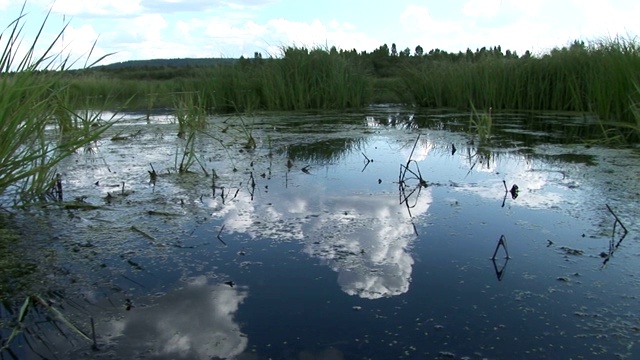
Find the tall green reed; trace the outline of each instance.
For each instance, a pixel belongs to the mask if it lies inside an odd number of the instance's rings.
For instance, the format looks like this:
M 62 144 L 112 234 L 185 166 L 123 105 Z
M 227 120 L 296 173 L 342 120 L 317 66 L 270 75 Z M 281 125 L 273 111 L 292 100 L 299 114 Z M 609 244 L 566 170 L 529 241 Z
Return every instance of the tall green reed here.
M 55 167 L 60 161 L 85 145 L 97 139 L 110 123 L 97 126 L 73 126 L 74 119 L 85 119 L 79 123 L 86 124 L 88 119 L 84 118 L 82 113 L 74 112 L 66 102 L 65 87 L 61 80 L 63 72 L 75 63 L 66 55 L 53 53 L 53 48 L 63 35 L 64 27 L 56 38 L 43 51 L 39 50 L 39 40 L 49 15 L 44 19 L 38 33 L 30 44 L 24 45 L 22 33 L 25 14 L 21 13 L 0 35 L 0 39 L 4 44 L 0 60 L 0 153 L 0 195 L 12 199 L 14 204 L 30 201 L 44 195 L 54 184 Z
M 178 123 L 178 132 L 177 136 L 183 140 L 182 146 L 176 149 L 175 166 L 176 170 L 181 174 L 189 172 L 190 167 L 196 163 L 198 163 L 206 176 L 207 172 L 195 151 L 195 147 L 198 133 L 206 131 L 207 125 L 207 111 L 200 106 L 201 101 L 199 92 L 184 92 L 177 95 L 176 103 L 174 106 L 176 120 Z
M 426 59 L 420 63 L 407 66 L 401 73 L 405 91 L 411 95 L 410 102 L 418 106 L 429 107 L 469 109 L 469 100 L 478 108 L 491 108 L 499 110 L 571 111 L 592 113 L 598 115 L 604 130 L 618 132 L 620 127 L 625 128 L 635 123 L 632 106 L 640 100 L 635 84 L 640 83 L 640 43 L 634 38 L 617 38 L 596 40 L 585 46 L 578 43 L 561 49 L 555 49 L 545 56 L 514 58 L 488 58 L 477 61 L 452 60 L 444 59 L 432 60 Z
M 224 64 L 194 69 L 196 76 L 176 78 L 168 80 L 139 80 L 133 83 L 121 78 L 111 78 L 96 71 L 80 73 L 67 79 L 74 92 L 99 98 L 105 94 L 124 94 L 117 97 L 124 99 L 135 96 L 131 104 L 142 104 L 143 109 L 148 102 L 141 102 L 149 94 L 157 94 L 156 105 L 174 106 L 173 93 L 196 92 L 200 94 L 198 106 L 210 112 L 214 111 L 219 113 L 248 112 L 259 110 L 288 110 L 357 108 L 368 104 L 371 93 L 371 80 L 365 71 L 341 54 L 321 48 L 310 49 L 293 47 L 282 48 L 282 56 L 278 58 L 264 59 L 247 59 L 231 64 Z
M 469 127 L 470 131 L 474 131 L 478 136 L 479 141 L 479 145 L 484 145 L 490 140 L 493 123 L 492 112 L 492 108 L 490 107 L 487 112 L 479 113 L 471 103 L 472 111 L 470 117 L 470 122 Z

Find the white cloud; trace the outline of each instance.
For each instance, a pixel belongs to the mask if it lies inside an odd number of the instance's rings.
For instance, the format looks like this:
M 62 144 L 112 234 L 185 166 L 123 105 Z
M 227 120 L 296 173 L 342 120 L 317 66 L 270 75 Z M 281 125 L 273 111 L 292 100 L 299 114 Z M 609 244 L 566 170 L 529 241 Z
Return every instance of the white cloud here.
M 101 0 L 87 1 L 65 0 L 56 0 L 52 5 L 52 11 L 58 13 L 70 16 L 77 15 L 88 15 L 111 16 L 125 16 L 138 13 L 143 9 L 140 5 L 140 0 Z
M 405 31 L 412 32 L 418 32 L 427 30 L 431 28 L 433 24 L 433 20 L 427 7 L 426 6 L 410 5 L 400 14 L 400 21 Z
M 147 15 L 143 15 L 126 22 L 130 24 L 126 28 L 126 32 L 135 38 L 145 41 L 159 41 L 163 39 L 162 32 L 169 25 L 162 15 L 158 14 L 151 14 Z
M 580 30 L 585 33 L 594 34 L 601 36 L 613 36 L 617 34 L 623 35 L 629 32 L 636 34 L 640 34 L 640 25 L 637 20 L 637 16 L 640 12 L 640 4 L 636 2 L 615 6 L 611 2 L 601 1 L 578 1 L 572 0 L 575 9 L 582 13 L 579 17 L 581 19 L 580 24 Z
M 56 45 L 53 50 L 56 53 L 66 53 L 70 54 L 70 59 L 76 62 L 76 66 L 84 66 L 85 64 L 89 64 L 108 53 L 98 46 L 99 45 L 94 46 L 99 39 L 99 35 L 92 26 L 88 24 L 85 24 L 78 27 L 68 26 L 65 31 L 64 35 Z M 91 58 L 87 57 L 91 54 Z
M 541 14 L 543 8 L 549 5 L 547 0 L 532 0 L 528 1 L 514 0 L 503 0 L 503 6 L 509 10 L 514 9 L 516 14 L 520 15 L 531 16 L 536 16 Z
M 243 24 L 239 24 L 224 19 L 216 18 L 206 22 L 209 24 L 204 25 L 204 33 L 209 37 L 216 40 L 218 42 L 241 45 L 263 35 L 266 31 L 264 27 L 259 25 L 252 21 L 248 21 Z
M 291 42 L 307 45 L 312 45 L 324 42 L 326 35 L 328 32 L 325 26 L 317 19 L 311 23 L 295 22 L 282 18 L 270 20 L 266 25 L 278 35 L 282 36 Z
M 502 5 L 502 0 L 471 0 L 463 5 L 462 12 L 465 16 L 470 17 L 476 17 L 491 18 L 495 17 L 498 13 Z
M 400 22 L 405 35 L 405 41 L 402 41 L 403 46 L 410 46 L 411 48 L 416 45 L 421 45 L 427 51 L 434 48 L 447 49 L 444 45 L 445 41 L 449 39 L 454 38 L 464 30 L 465 23 L 444 19 L 437 20 L 432 17 L 428 8 L 424 6 L 409 5 L 400 15 Z
M 335 46 L 341 49 L 349 50 L 354 48 L 362 50 L 371 49 L 375 48 L 380 45 L 377 40 L 368 37 L 365 33 L 356 31 L 353 24 L 345 22 L 342 23 L 335 20 L 328 21 L 328 28 L 322 21 L 315 19 L 311 23 L 303 22 L 297 22 L 282 18 L 269 20 L 266 26 L 266 33 L 271 34 L 270 41 L 282 44 L 312 47 L 317 46 Z
M 228 8 L 236 10 L 240 10 L 255 9 L 270 3 L 274 0 L 238 0 L 234 1 L 218 0 L 142 0 L 142 6 L 153 12 L 161 12 L 165 14 L 187 12 L 194 12 L 201 13 Z

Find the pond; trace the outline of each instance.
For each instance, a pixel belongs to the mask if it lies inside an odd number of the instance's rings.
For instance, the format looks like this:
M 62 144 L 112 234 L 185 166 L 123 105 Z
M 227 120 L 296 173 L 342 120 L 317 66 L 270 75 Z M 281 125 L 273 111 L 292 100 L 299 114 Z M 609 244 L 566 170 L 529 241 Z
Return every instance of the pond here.
M 640 353 L 640 314 L 637 310 L 640 293 L 639 199 L 640 153 L 636 148 L 611 148 L 595 144 L 590 134 L 598 130 L 594 119 L 576 114 L 493 114 L 490 136 L 479 138 L 480 130 L 470 125 L 470 114 L 379 106 L 348 113 L 295 113 L 216 117 L 195 137 L 177 138 L 178 126 L 171 114 L 125 114 L 96 145 L 75 154 L 59 166 L 64 200 L 12 211 L 10 222 L 21 236 L 3 238 L 2 319 L 3 358 L 297 359 L 552 358 L 633 358 Z

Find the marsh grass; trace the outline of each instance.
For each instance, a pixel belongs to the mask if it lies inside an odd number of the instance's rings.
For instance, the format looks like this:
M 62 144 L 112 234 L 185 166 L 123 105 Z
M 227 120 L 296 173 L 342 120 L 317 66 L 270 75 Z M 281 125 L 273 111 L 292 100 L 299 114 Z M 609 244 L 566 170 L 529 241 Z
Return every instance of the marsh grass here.
M 210 115 L 205 107 L 207 103 L 202 92 L 190 91 L 177 94 L 178 97 L 174 106 L 174 114 L 178 127 L 178 137 L 182 139 L 175 152 L 175 171 L 181 174 L 190 172 L 191 167 L 197 163 L 205 175 L 209 175 L 201 159 L 202 155 L 197 153 L 197 142 L 212 141 L 219 144 L 233 162 L 230 150 L 233 146 L 241 145 L 244 150 L 252 150 L 256 148 L 257 144 L 253 134 L 253 126 L 243 114 L 235 114 L 221 121 L 217 121 L 221 118 Z M 236 109 L 238 105 L 232 104 Z
M 208 125 L 206 110 L 200 106 L 201 102 L 200 94 L 197 92 L 185 92 L 178 95 L 177 101 L 174 107 L 175 111 L 175 117 L 178 124 L 178 132 L 177 136 L 183 140 L 183 145 L 176 148 L 175 163 L 176 171 L 181 174 L 187 173 L 193 164 L 198 163 L 205 174 L 209 175 L 199 159 L 195 149 L 198 133 L 206 131 Z
M 194 149 L 195 141 L 195 132 L 190 132 L 188 136 L 186 137 L 184 145 L 182 147 L 178 146 L 176 149 L 175 158 L 175 170 L 182 174 L 188 172 L 190 167 L 195 161 Z
M 540 57 L 502 58 L 488 58 L 473 62 L 469 61 L 432 60 L 408 67 L 401 72 L 404 87 L 411 96 L 411 103 L 423 107 L 469 109 L 469 102 L 481 109 L 492 107 L 497 110 L 568 111 L 594 113 L 600 118 L 604 138 L 626 137 L 630 136 L 629 127 L 637 127 L 637 121 L 632 108 L 640 101 L 640 95 L 635 84 L 640 83 L 640 45 L 636 38 L 617 38 L 594 40 L 587 46 L 576 43 L 569 47 L 555 49 L 548 54 Z
M 196 131 L 205 129 L 207 125 L 207 111 L 201 107 L 202 100 L 200 94 L 197 92 L 186 92 L 184 93 L 178 94 L 174 107 L 175 111 L 175 117 L 179 127 L 178 132 L 178 137 L 184 138 L 185 134 L 189 134 Z
M 2 138 L 0 145 L 0 195 L 6 195 L 13 200 L 14 204 L 26 202 L 42 196 L 53 186 L 55 167 L 60 161 L 88 143 L 94 142 L 111 123 L 90 127 L 91 119 L 83 118 L 82 114 L 71 111 L 66 101 L 65 87 L 61 81 L 61 74 L 72 64 L 68 57 L 52 53 L 52 49 L 62 36 L 64 28 L 42 54 L 37 53 L 40 32 L 23 52 L 24 46 L 22 34 L 24 14 L 20 14 L 0 36 L 4 46 L 0 59 L 0 131 Z M 46 17 L 40 28 L 41 33 L 46 23 Z M 80 125 L 73 122 L 79 119 Z
M 311 49 L 294 47 L 286 47 L 279 58 L 263 59 L 246 59 L 233 63 L 193 69 L 194 76 L 159 80 L 142 79 L 134 80 L 110 77 L 106 74 L 98 71 L 88 71 L 66 76 L 65 81 L 73 91 L 73 99 L 89 98 L 94 99 L 103 99 L 109 95 L 114 102 L 132 99 L 128 105 L 146 110 L 149 106 L 171 107 L 176 105 L 176 94 L 199 92 L 198 106 L 210 113 L 245 113 L 262 110 L 271 111 L 290 110 L 359 108 L 368 104 L 372 86 L 370 77 L 364 71 L 342 54 L 319 47 Z
M 240 115 L 241 116 L 237 116 L 237 127 L 238 137 L 243 144 L 243 148 L 248 150 L 252 150 L 256 148 L 257 144 L 255 139 L 253 135 L 253 125 L 247 122 L 247 120 L 244 116 Z
M 477 134 L 480 144 L 485 144 L 490 140 L 493 124 L 492 112 L 492 108 L 490 106 L 487 112 L 483 113 L 479 113 L 472 104 L 471 106 L 472 110 L 470 117 L 469 129 Z

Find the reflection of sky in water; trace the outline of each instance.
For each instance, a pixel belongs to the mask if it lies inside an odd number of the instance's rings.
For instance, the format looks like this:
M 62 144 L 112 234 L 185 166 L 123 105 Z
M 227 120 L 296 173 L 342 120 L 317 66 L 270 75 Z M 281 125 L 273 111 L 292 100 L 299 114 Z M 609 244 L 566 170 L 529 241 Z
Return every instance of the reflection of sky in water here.
M 416 238 L 407 211 L 399 207 L 397 196 L 389 195 L 388 196 L 370 197 L 361 196 L 343 197 L 329 200 L 335 208 L 343 209 L 348 215 L 336 214 L 316 218 L 313 231 L 323 235 L 316 241 L 306 244 L 305 252 L 325 260 L 332 269 L 338 272 L 338 281 L 343 291 L 349 294 L 372 299 L 401 294 L 408 291 L 414 261 L 410 253 L 410 245 Z M 415 217 L 426 214 L 430 201 L 429 195 L 424 191 L 418 206 L 411 210 Z
M 216 211 L 215 215 L 224 217 L 225 231 L 250 234 L 253 238 L 268 239 L 278 241 L 303 240 L 305 252 L 326 262 L 338 275 L 338 282 L 346 293 L 367 298 L 377 298 L 401 294 L 408 291 L 413 261 L 409 249 L 415 238 L 413 226 L 406 208 L 400 205 L 396 185 L 393 193 L 373 196 L 369 193 L 351 193 L 353 189 L 331 188 L 309 183 L 288 189 L 271 187 L 270 193 L 278 192 L 277 198 L 266 204 L 250 200 L 249 194 L 239 194 L 233 202 L 223 207 L 219 198 L 207 204 Z M 429 190 L 423 190 L 415 207 L 411 209 L 411 214 L 416 217 L 426 214 L 430 201 Z
M 123 316 L 112 320 L 106 324 L 104 329 L 99 329 L 100 334 L 108 334 L 107 341 L 116 341 L 120 355 L 130 352 L 128 356 L 148 356 L 158 359 L 191 359 L 232 358 L 243 352 L 247 346 L 248 340 L 234 321 L 234 316 L 239 306 L 247 296 L 246 291 L 224 285 L 210 285 L 205 276 L 199 276 L 182 288 L 156 298 L 150 298 L 147 305 L 133 308 Z
M 580 205 L 573 188 L 581 183 L 575 179 L 580 172 L 578 167 L 565 165 L 561 168 L 514 152 L 493 152 L 490 157 L 476 160 L 471 148 L 462 138 L 439 132 L 423 133 L 411 158 L 416 161 L 409 167 L 414 170 L 418 168 L 430 187 L 422 190 L 410 217 L 406 208 L 400 204 L 397 184 L 399 165 L 405 163 L 411 154 L 416 137 L 393 133 L 370 137 L 365 148 L 367 157 L 374 160 L 363 169 L 363 156 L 358 152 L 351 152 L 340 164 L 312 167 L 312 174 L 308 175 L 292 169 L 285 183 L 276 177 L 270 181 L 258 179 L 258 185 L 252 201 L 247 191 L 240 192 L 234 200 L 223 204 L 219 197 L 209 200 L 207 205 L 213 210 L 214 215 L 222 218 L 227 232 L 247 234 L 256 239 L 267 239 L 273 241 L 303 241 L 305 253 L 321 260 L 334 271 L 338 273 L 337 280 L 342 290 L 348 294 L 373 299 L 403 294 L 408 291 L 415 260 L 410 252 L 416 237 L 411 220 L 424 225 L 424 219 L 432 202 L 434 188 L 447 204 L 491 201 L 498 210 L 503 200 L 508 207 L 523 207 L 527 209 L 568 209 L 570 214 L 577 212 L 571 207 Z M 521 191 L 517 199 L 505 198 L 504 179 L 509 189 L 515 183 Z M 484 222 L 482 214 L 471 214 L 469 218 Z M 458 142 L 458 152 L 451 154 L 451 142 Z M 261 188 L 266 182 L 268 190 Z
M 139 287 L 127 279 L 119 279 L 137 305 L 129 312 L 120 311 L 108 325 L 97 321 L 99 341 L 110 340 L 103 350 L 161 358 L 230 358 L 252 355 L 276 358 L 299 358 L 328 348 L 373 358 L 436 358 L 441 350 L 465 357 L 509 358 L 510 354 L 544 356 L 560 350 L 562 358 L 594 354 L 592 343 L 611 345 L 613 331 L 630 340 L 618 347 L 610 346 L 611 354 L 637 340 L 637 328 L 625 326 L 639 324 L 633 308 L 639 285 L 635 278 L 638 251 L 635 233 L 627 238 L 605 269 L 599 254 L 607 249 L 613 219 L 605 209 L 593 209 L 609 201 L 631 229 L 638 205 L 626 198 L 637 193 L 637 170 L 626 173 L 619 169 L 637 169 L 637 159 L 615 149 L 597 159 L 611 159 L 611 165 L 594 167 L 536 156 L 574 151 L 563 147 L 506 148 L 478 155 L 465 134 L 379 126 L 364 133 L 351 127 L 338 136 L 364 139 L 335 157 L 305 156 L 304 145 L 325 142 L 324 134 L 301 140 L 299 131 L 289 137 L 286 128 L 274 135 L 274 144 L 300 143 L 294 165 L 287 173 L 285 156 L 266 157 L 265 148 L 234 153 L 233 173 L 220 155 L 207 148 L 199 151 L 213 153 L 205 166 L 219 172 L 218 186 L 226 186 L 226 200 L 210 195 L 211 178 L 198 173 L 183 176 L 165 175 L 174 162 L 176 141 L 174 133 L 161 136 L 148 131 L 143 139 L 117 144 L 108 142 L 100 151 L 113 171 L 104 170 L 104 162 L 81 162 L 79 173 L 65 172 L 69 195 L 80 187 L 93 198 L 125 180 L 136 192 L 125 200 L 99 212 L 76 212 L 70 220 L 76 227 L 68 236 L 85 236 L 97 246 L 84 248 L 77 245 L 88 240 L 60 236 L 56 241 L 74 248 L 111 282 L 125 266 L 128 277 L 148 288 Z M 411 153 L 418 132 L 422 135 L 412 156 L 429 186 L 411 199 L 411 216 L 398 195 L 398 172 Z M 511 258 L 500 282 L 489 258 L 501 234 L 505 234 Z M 149 161 L 162 173 L 155 188 L 148 185 Z M 239 283 L 234 287 L 208 284 L 202 274 Z M 503 182 L 520 186 L 518 198 L 506 198 Z M 247 186 L 250 170 L 257 184 L 252 200 Z M 147 210 L 161 210 L 182 216 L 148 216 Z M 98 226 L 111 234 L 107 239 L 92 238 Z M 154 236 L 151 240 L 130 229 L 132 224 Z M 103 168 L 102 176 L 76 176 L 84 171 L 93 175 L 96 168 Z M 565 247 L 583 250 L 585 255 L 569 255 Z M 107 241 L 115 244 L 111 255 L 102 247 Z M 140 264 L 145 270 L 129 268 L 128 259 Z M 220 228 L 226 245 L 214 239 Z M 596 218 L 606 225 L 593 231 Z M 146 296 L 159 291 L 168 293 L 157 297 Z M 176 279 L 195 278 L 186 285 Z M 269 176 L 259 177 L 270 165 Z M 365 164 L 363 153 L 374 162 Z M 130 164 L 134 149 L 136 167 Z M 500 253 L 498 266 L 506 264 Z M 310 175 L 300 171 L 307 164 Z M 597 154 L 603 149 L 583 150 Z M 615 187 L 625 179 L 625 188 Z
M 519 189 L 519 198 L 509 203 L 514 206 L 522 206 L 534 209 L 546 209 L 579 204 L 581 193 L 573 191 L 585 182 L 585 165 L 563 163 L 555 164 L 519 152 L 497 149 L 485 154 L 479 154 L 474 146 L 466 144 L 465 140 L 447 134 L 453 143 L 446 143 L 443 134 L 432 133 L 427 135 L 423 135 L 411 158 L 418 163 L 423 176 L 431 186 L 447 186 L 453 188 L 453 193 L 473 194 L 485 199 L 493 200 L 499 203 L 505 195 L 505 180 L 508 190 L 515 184 Z M 399 151 L 408 158 L 412 147 L 405 144 Z M 451 146 L 455 142 L 457 149 L 456 154 L 451 154 Z

